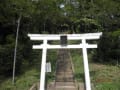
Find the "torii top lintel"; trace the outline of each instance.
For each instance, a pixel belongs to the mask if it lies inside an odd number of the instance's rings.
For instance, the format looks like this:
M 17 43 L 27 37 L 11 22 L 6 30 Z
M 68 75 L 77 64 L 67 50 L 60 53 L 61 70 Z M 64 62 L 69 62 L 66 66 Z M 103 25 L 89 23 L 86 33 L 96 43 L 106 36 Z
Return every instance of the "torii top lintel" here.
M 91 39 L 99 39 L 102 34 L 102 32 L 98 32 L 100 33 L 93 33 L 79 34 L 28 34 L 28 36 L 29 36 L 31 40 L 46 40 L 44 39 L 49 40 L 60 40 L 60 36 L 65 35 L 66 35 L 68 40 L 75 40 L 86 39 L 90 40 Z

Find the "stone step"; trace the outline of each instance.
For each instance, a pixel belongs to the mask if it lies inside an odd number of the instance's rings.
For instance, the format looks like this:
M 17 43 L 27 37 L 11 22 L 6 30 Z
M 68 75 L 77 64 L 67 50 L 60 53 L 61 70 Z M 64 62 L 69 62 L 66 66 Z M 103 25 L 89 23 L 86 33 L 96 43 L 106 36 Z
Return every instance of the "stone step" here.
M 67 75 L 66 73 L 66 75 L 63 74 L 55 76 L 59 78 L 60 77 L 61 78 L 62 77 L 69 78 L 73 78 L 74 76 L 70 74 Z
M 56 82 L 74 82 L 73 78 L 56 78 Z
M 45 90 L 79 90 L 77 89 L 76 88 L 76 87 L 74 83 L 72 82 L 59 82 L 53 83 L 55 82 L 51 82 L 47 85 L 47 89 Z M 37 90 L 39 90 L 39 83 L 37 83 L 37 88 L 38 86 Z M 35 90 L 37 89 L 32 89 Z
M 59 61 L 57 65 L 60 66 L 66 66 L 70 65 L 71 67 L 71 64 L 66 62 L 67 63 L 61 62 L 59 64 Z
M 57 69 L 56 73 L 57 71 L 57 73 L 60 72 L 72 72 L 72 69 L 65 68 L 67 69 Z
M 61 66 L 70 67 L 71 67 L 71 64 L 69 63 L 61 63 L 57 64 L 57 67 Z
M 72 77 L 67 78 L 69 77 L 65 78 L 67 77 L 58 77 L 57 76 L 56 81 L 62 82 L 61 81 L 65 82 L 66 80 L 66 82 L 69 81 L 74 81 Z
M 78 90 L 75 88 L 48 88 L 50 89 L 46 89 L 49 90 Z
M 71 87 L 69 86 L 74 87 L 75 87 L 75 83 L 73 82 L 56 82 L 55 85 L 57 87 Z
M 69 75 L 73 75 L 73 72 L 72 71 L 68 72 L 60 71 L 62 72 L 56 72 L 57 75 L 62 75 L 66 74 Z
M 67 82 L 71 82 L 74 83 L 75 79 L 74 81 L 74 77 L 72 68 L 72 64 L 70 63 L 72 63 L 70 59 L 70 56 L 68 50 L 59 50 L 57 64 L 56 71 L 56 75 L 55 82 L 59 83 L 60 84 L 56 84 L 57 88 L 56 90 L 60 89 L 57 87 L 61 86 L 59 87 L 63 89 L 60 90 L 64 90 L 65 87 L 65 90 L 67 89 L 70 90 L 71 87 L 73 88 L 71 90 L 74 90 L 75 86 L 75 85 L 72 84 L 72 85 L 69 83 L 67 85 Z

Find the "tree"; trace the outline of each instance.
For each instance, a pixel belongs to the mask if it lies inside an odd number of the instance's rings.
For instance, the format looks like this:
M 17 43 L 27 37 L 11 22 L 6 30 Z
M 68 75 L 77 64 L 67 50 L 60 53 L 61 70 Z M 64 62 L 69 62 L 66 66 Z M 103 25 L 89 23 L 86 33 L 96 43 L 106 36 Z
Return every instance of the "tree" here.
M 93 58 L 94 58 L 94 61 L 102 62 L 103 64 L 103 62 L 106 63 L 112 63 L 113 64 L 120 63 L 120 54 L 119 56 L 120 50 L 120 37 L 119 39 L 120 34 L 120 30 L 116 30 L 118 31 L 109 32 L 108 34 L 108 32 L 103 34 L 103 36 L 102 36 L 98 46 L 97 51 Z
M 28 62 L 29 63 L 28 59 L 31 59 L 28 57 L 26 57 L 30 55 L 32 50 L 31 49 L 31 45 L 29 41 L 28 42 L 29 38 L 28 40 L 27 35 L 28 32 L 25 26 L 26 26 L 26 20 L 27 20 L 31 17 L 27 15 L 31 14 L 29 13 L 30 9 L 29 11 L 30 8 L 26 2 L 27 1 L 21 0 L 17 1 L 11 0 L 12 1 L 5 0 L 5 1 L 0 3 L 0 8 L 2 12 L 0 15 L 0 44 L 1 42 L 0 47 L 1 50 L 0 55 L 1 55 L 0 58 L 1 58 L 0 60 L 1 70 L 0 68 L 1 75 L 5 76 L 7 75 L 11 76 L 12 74 L 13 59 L 15 40 L 16 31 L 17 23 L 16 23 L 18 18 L 19 18 L 20 13 L 22 17 L 22 23 L 20 28 L 19 43 L 17 55 L 17 60 L 16 64 L 17 64 L 16 70 L 17 72 L 15 73 L 20 73 L 21 71 L 21 66 L 23 65 L 23 61 L 25 58 Z M 31 51 L 29 52 L 25 53 L 27 52 L 25 51 Z M 28 12 L 24 11 L 27 10 Z
M 82 18 L 82 19 L 75 21 L 74 26 L 75 24 L 76 32 L 79 33 L 84 33 L 95 32 L 99 32 L 103 30 L 102 27 L 96 20 L 87 18 Z

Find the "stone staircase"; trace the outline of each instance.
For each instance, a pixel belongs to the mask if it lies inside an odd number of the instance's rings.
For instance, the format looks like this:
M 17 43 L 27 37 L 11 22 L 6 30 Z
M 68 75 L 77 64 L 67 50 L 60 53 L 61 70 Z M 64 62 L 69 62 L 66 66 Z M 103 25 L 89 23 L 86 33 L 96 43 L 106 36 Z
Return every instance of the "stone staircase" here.
M 70 59 L 70 57 L 68 53 L 69 53 L 68 50 L 67 50 L 61 49 L 63 50 L 59 50 L 57 63 L 56 72 L 56 78 L 55 82 L 74 82 L 74 76 L 72 66 L 71 62 L 72 63 Z
M 77 83 L 75 81 L 74 76 L 74 72 L 71 57 L 70 59 L 70 55 L 69 50 L 67 50 L 61 49 L 63 50 L 59 50 L 58 55 L 58 57 L 56 65 L 56 74 L 55 81 L 53 82 L 49 82 L 51 83 L 47 84 L 47 88 L 44 90 L 85 90 L 84 85 L 84 83 L 78 83 L 78 86 Z M 36 83 L 38 84 L 32 86 L 31 89 L 28 90 L 39 90 L 39 83 Z
M 61 49 L 60 51 L 59 49 L 58 55 L 58 59 L 56 65 L 57 63 L 56 71 L 55 84 L 56 90 L 77 90 L 76 87 L 76 85 L 74 77 L 73 70 L 72 61 L 70 59 L 70 55 L 68 50 L 66 49 Z

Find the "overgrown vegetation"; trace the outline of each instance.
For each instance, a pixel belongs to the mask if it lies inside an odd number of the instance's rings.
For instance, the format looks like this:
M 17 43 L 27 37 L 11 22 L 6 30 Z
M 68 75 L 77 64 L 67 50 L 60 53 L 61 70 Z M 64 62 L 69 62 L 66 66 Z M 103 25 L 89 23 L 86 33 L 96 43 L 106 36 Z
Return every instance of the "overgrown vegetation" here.
M 79 50 L 70 50 L 71 54 L 72 61 L 74 66 L 74 67 L 75 72 L 74 70 L 75 75 L 75 79 L 80 82 L 84 82 L 84 69 L 83 60 L 82 53 L 81 49 L 77 49 Z
M 120 67 L 111 65 L 107 65 L 101 64 L 91 63 L 90 65 L 91 69 L 90 69 L 92 80 L 91 81 L 93 82 L 95 89 L 96 90 L 110 90 L 108 89 L 113 90 L 111 89 L 115 90 L 119 90 L 120 88 L 120 78 L 119 80 L 120 76 L 119 74 L 120 72 Z
M 29 69 L 27 66 L 27 69 L 23 67 L 21 68 L 25 69 L 24 72 L 25 73 L 23 73 L 18 76 L 16 76 L 15 81 L 15 85 L 14 85 L 10 82 L 12 82 L 12 80 L 10 77 L 9 79 L 7 78 L 1 83 L 0 84 L 0 88 L 1 86 L 0 90 L 29 90 L 30 87 L 32 87 L 32 85 L 36 83 L 36 84 L 40 82 L 40 73 L 41 61 L 40 59 L 42 58 L 37 58 L 34 60 L 34 64 L 31 65 L 32 67 L 29 66 Z M 46 82 L 49 83 L 51 81 L 55 80 L 55 72 L 56 64 L 57 54 L 57 50 L 48 50 L 47 58 L 47 62 L 50 62 L 52 67 L 51 66 L 52 72 L 46 73 Z M 36 53 L 36 52 L 33 54 L 38 55 L 41 57 L 41 55 L 37 54 Z M 37 53 L 38 53 L 42 52 L 38 50 Z
M 40 75 L 39 71 L 34 68 L 29 70 L 28 70 L 23 74 L 21 75 L 16 77 L 16 82 L 14 86 L 11 82 L 12 82 L 12 79 L 8 79 L 1 83 L 0 86 L 1 88 L 0 89 L 3 90 L 29 90 L 30 87 L 35 83 L 39 82 Z
M 118 65 L 120 64 L 120 53 L 119 55 L 120 51 L 120 30 L 116 30 L 118 31 L 107 32 L 103 33 L 103 34 L 99 43 L 98 48 L 96 52 L 97 54 L 94 55 L 93 58 L 95 62 L 99 62 L 109 64 L 107 63 L 111 64 Z
M 120 7 L 120 1 L 118 0 L 74 0 L 72 3 L 72 0 L 1 0 L 0 3 L 0 12 L 1 10 L 0 17 L 0 83 L 4 82 L 4 80 L 12 76 L 13 62 L 14 51 L 16 34 L 16 29 L 18 24 L 18 20 L 21 16 L 20 25 L 19 36 L 18 40 L 16 69 L 16 75 L 19 76 L 26 72 L 27 71 L 29 67 L 34 67 L 35 65 L 34 63 L 39 62 L 36 60 L 41 60 L 41 51 L 33 50 L 32 49 L 32 44 L 35 43 L 30 41 L 27 35 L 28 33 L 51 34 L 58 34 L 66 32 L 69 33 L 75 33 L 77 34 L 82 33 L 103 32 L 103 34 L 101 38 L 98 43 L 98 49 L 92 51 L 91 57 L 93 61 L 97 63 L 98 62 L 102 64 L 111 64 L 119 67 L 120 61 Z M 54 79 L 54 72 L 53 72 L 47 76 L 51 77 L 50 78 Z M 52 64 L 55 64 L 55 60 L 53 58 L 55 53 L 49 58 L 53 59 Z M 76 77 L 80 77 L 78 76 L 82 74 L 81 73 L 77 73 L 78 70 L 76 68 Z M 82 57 L 79 57 L 75 56 L 74 59 L 80 58 Z M 52 69 L 55 70 L 54 66 Z M 76 59 L 76 64 L 77 64 L 77 60 Z M 60 6 L 62 5 L 63 7 Z M 78 80 L 81 81 L 83 80 Z
M 106 64 L 95 63 L 91 60 L 90 59 L 91 59 L 91 55 L 90 54 L 91 54 L 89 51 L 88 55 L 89 54 L 89 63 L 90 71 L 91 83 L 93 84 L 93 88 L 96 90 L 119 90 L 120 88 L 120 68 L 119 66 L 115 66 L 111 64 L 110 66 L 110 64 L 106 65 Z M 81 82 L 84 83 L 84 68 L 83 61 L 82 52 L 81 54 L 82 50 L 80 49 L 78 50 L 71 50 L 71 54 L 74 66 L 75 72 L 75 77 L 77 81 L 77 82 Z

